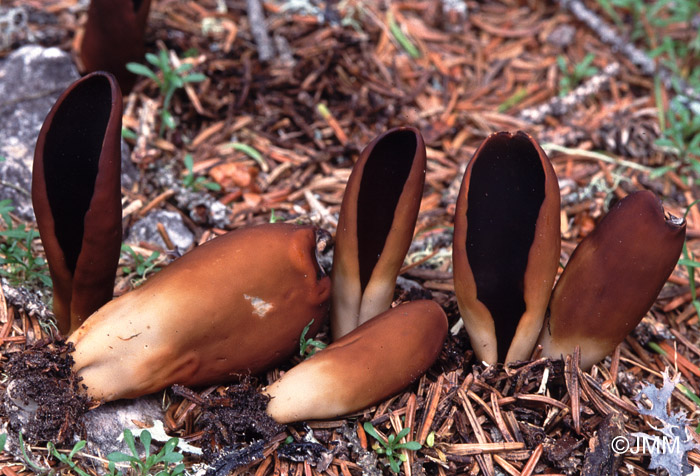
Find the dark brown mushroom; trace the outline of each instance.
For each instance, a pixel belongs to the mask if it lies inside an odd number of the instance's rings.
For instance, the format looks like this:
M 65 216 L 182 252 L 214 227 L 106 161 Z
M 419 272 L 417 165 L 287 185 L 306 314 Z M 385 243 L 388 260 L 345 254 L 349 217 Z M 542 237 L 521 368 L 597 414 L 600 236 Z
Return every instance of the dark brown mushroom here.
M 316 419 L 332 418 L 364 409 L 397 393 L 426 372 L 439 356 L 447 331 L 447 319 L 441 307 L 433 301 L 422 300 L 399 305 L 375 317 L 300 364 L 294 367 L 264 391 L 271 398 L 266 412 L 280 423 Z
M 549 159 L 536 142 L 526 133 L 497 132 L 491 135 L 481 144 L 468 165 L 456 203 L 453 254 L 453 266 L 455 290 L 465 327 L 477 357 L 490 364 L 528 359 L 535 344 L 540 331 L 559 260 L 560 248 L 559 188 L 556 176 Z
M 108 71 L 115 75 L 124 95 L 130 91 L 136 80 L 136 76 L 126 69 L 126 64 L 133 61 L 142 62 L 145 54 L 145 46 L 144 37 L 151 0 L 91 0 L 88 12 L 88 16 L 80 49 L 80 58 L 86 72 L 92 72 L 100 70 Z
M 425 146 L 420 132 L 416 128 L 403 127 L 390 130 L 374 139 L 362 152 L 350 175 L 343 199 L 337 230 L 332 277 L 333 286 L 331 318 L 331 328 L 334 339 L 339 338 L 390 307 L 399 270 L 404 260 L 412 239 L 423 190 L 426 163 Z
M 120 251 L 122 231 L 121 224 L 120 150 L 122 107 L 122 98 L 119 87 L 111 74 L 100 72 L 89 75 L 72 84 L 59 98 L 45 120 L 38 138 L 34 158 L 32 186 L 32 201 L 54 288 L 53 306 L 60 331 L 65 334 L 72 332 L 91 314 L 112 298 L 114 282 Z
M 554 358 L 573 353 L 576 344 L 581 347 L 581 367 L 587 369 L 608 355 L 634 328 L 649 310 L 678 261 L 685 238 L 685 221 L 672 216 L 666 217 L 659 201 L 653 193 L 644 191 L 631 194 L 616 204 L 592 232 L 575 249 L 551 296 L 548 318 L 539 341 L 543 348 L 543 355 Z

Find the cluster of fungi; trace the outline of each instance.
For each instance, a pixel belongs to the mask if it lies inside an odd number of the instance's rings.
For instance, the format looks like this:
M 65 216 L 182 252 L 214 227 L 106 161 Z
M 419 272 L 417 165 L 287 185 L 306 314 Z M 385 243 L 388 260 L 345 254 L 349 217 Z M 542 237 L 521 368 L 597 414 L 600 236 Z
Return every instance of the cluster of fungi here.
M 195 248 L 137 288 L 113 300 L 113 289 L 121 242 L 120 145 L 123 91 L 129 90 L 134 80 L 122 65 L 143 55 L 143 34 L 150 1 L 114 2 L 93 0 L 83 46 L 83 64 L 96 71 L 75 82 L 59 98 L 44 123 L 36 146 L 32 192 L 35 212 L 54 287 L 54 311 L 60 331 L 74 344 L 74 369 L 90 398 L 106 401 L 143 396 L 177 384 L 191 386 L 230 382 L 237 377 L 263 372 L 289 359 L 298 347 L 299 337 L 309 322 L 308 337 L 315 335 L 329 316 L 333 343 L 287 372 L 263 391 L 270 397 L 267 413 L 279 423 L 336 417 L 358 411 L 394 395 L 423 374 L 436 361 L 448 332 L 447 318 L 439 304 L 426 299 L 391 307 L 398 274 L 412 240 L 424 186 L 427 153 L 420 131 L 408 126 L 386 131 L 368 144 L 355 164 L 343 198 L 336 234 L 332 274 L 326 277 L 316 261 L 316 232 L 313 227 L 279 223 L 237 229 Z M 587 369 L 610 353 L 646 314 L 677 262 L 685 237 L 685 221 L 667 215 L 652 192 L 635 192 L 616 204 L 593 232 L 580 243 L 554 287 L 560 256 L 560 201 L 558 181 L 548 157 L 527 133 L 495 132 L 484 141 L 469 162 L 456 203 L 453 250 L 454 287 L 464 325 L 478 360 L 491 364 L 527 360 L 536 348 L 545 357 L 560 358 L 580 346 L 581 366 Z M 109 53 L 116 23 L 120 38 L 119 53 Z

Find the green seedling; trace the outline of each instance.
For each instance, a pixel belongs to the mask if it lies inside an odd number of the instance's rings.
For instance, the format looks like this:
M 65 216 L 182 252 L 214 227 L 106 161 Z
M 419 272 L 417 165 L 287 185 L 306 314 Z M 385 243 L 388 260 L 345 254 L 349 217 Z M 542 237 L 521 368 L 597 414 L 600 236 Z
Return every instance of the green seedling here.
M 269 167 L 265 161 L 262 154 L 256 149 L 250 145 L 239 142 L 231 142 L 220 146 L 222 150 L 232 149 L 243 153 L 258 163 L 264 173 L 269 171 Z
M 395 473 L 399 473 L 400 469 L 400 462 L 407 461 L 407 456 L 399 450 L 410 450 L 415 451 L 421 449 L 422 445 L 416 441 L 411 441 L 404 443 L 400 443 L 400 440 L 406 436 L 410 432 L 410 428 L 404 428 L 396 435 L 390 435 L 385 439 L 378 434 L 371 422 L 365 422 L 363 425 L 364 431 L 378 441 L 372 446 L 377 454 L 386 454 L 389 462 L 390 469 Z
M 137 133 L 126 127 L 122 127 L 121 132 L 122 138 L 131 140 L 135 140 L 138 138 Z
M 188 188 L 194 191 L 205 189 L 213 191 L 221 191 L 221 186 L 217 183 L 208 181 L 205 177 L 196 175 L 193 170 L 194 163 L 191 154 L 186 154 L 184 158 L 184 164 L 186 168 L 186 172 L 183 178 L 183 185 Z
M 403 32 L 400 26 L 396 21 L 390 11 L 387 15 L 388 18 L 389 29 L 395 39 L 399 44 L 412 58 L 417 59 L 421 57 L 421 53 L 418 49 L 413 43 Z
M 107 457 L 109 464 L 109 476 L 124 475 L 116 470 L 116 463 L 129 463 L 131 467 L 138 476 L 147 476 L 153 474 L 156 476 L 176 476 L 184 474 L 184 466 L 181 462 L 185 457 L 175 450 L 177 446 L 179 439 L 175 437 L 169 439 L 158 453 L 151 454 L 150 449 L 152 437 L 148 430 L 143 430 L 139 435 L 140 442 L 144 449 L 144 456 L 142 459 L 138 450 L 137 450 L 134 436 L 129 429 L 124 429 L 124 440 L 132 453 L 131 455 L 121 452 L 116 452 L 110 453 Z M 157 472 L 151 473 L 152 470 Z
M 696 268 L 700 267 L 700 262 L 693 260 L 687 245 L 687 241 L 683 243 L 682 255 L 683 257 L 679 260 L 678 264 L 686 267 L 688 275 L 689 287 L 691 295 L 691 301 L 699 317 L 700 315 L 700 300 L 698 299 L 697 288 L 695 277 L 695 272 Z M 686 210 L 683 217 L 686 220 L 691 208 L 700 202 L 700 198 L 691 203 Z
M 327 344 L 312 338 L 307 338 L 306 336 L 308 332 L 310 327 L 313 324 L 314 320 L 313 318 L 303 330 L 300 337 L 300 354 L 303 358 L 308 354 L 309 357 L 315 354 L 319 350 L 321 350 L 327 347 Z
M 46 472 L 46 468 L 40 466 L 33 462 L 31 458 L 28 455 L 26 448 L 22 431 L 20 431 L 18 435 L 19 445 L 20 450 L 24 461 L 27 465 L 29 467 L 34 471 L 40 474 Z
M 700 178 L 700 114 L 695 113 L 688 105 L 681 101 L 679 97 L 674 97 L 669 104 L 669 109 L 665 116 L 665 128 L 662 133 L 662 137 L 656 140 L 656 144 L 661 147 L 670 150 L 679 157 L 682 163 L 688 164 L 696 173 Z
M 275 223 L 284 221 L 284 218 L 275 214 L 275 209 L 271 209 L 270 214 L 269 223 Z
M 165 50 L 160 50 L 157 55 L 152 53 L 147 53 L 145 57 L 146 61 L 157 68 L 157 72 L 155 72 L 145 65 L 133 62 L 127 63 L 126 68 L 131 72 L 135 74 L 144 76 L 154 81 L 158 86 L 163 97 L 163 105 L 160 112 L 161 120 L 160 135 L 162 136 L 166 127 L 170 129 L 174 129 L 176 125 L 175 120 L 170 112 L 170 106 L 173 95 L 179 89 L 184 87 L 186 83 L 194 83 L 204 81 L 207 77 L 201 73 L 189 73 L 193 66 L 191 63 L 184 63 L 176 68 L 172 65 Z
M 529 93 L 526 87 L 522 87 L 517 90 L 509 97 L 502 103 L 498 107 L 498 112 L 502 113 L 505 112 L 512 107 L 518 104 L 528 97 Z
M 67 455 L 61 452 L 59 452 L 51 441 L 47 445 L 49 452 L 55 459 L 69 467 L 74 472 L 81 476 L 91 476 L 90 474 L 79 468 L 77 464 L 73 460 L 76 454 L 86 446 L 86 440 L 79 440 L 73 447 Z
M 595 57 L 593 53 L 588 53 L 580 62 L 571 67 L 565 57 L 560 54 L 557 58 L 557 64 L 562 75 L 559 81 L 560 96 L 566 95 L 581 83 L 585 79 L 596 74 L 599 69 L 591 65 Z
M 10 214 L 14 209 L 9 199 L 0 201 L 0 217 L 2 221 L 0 225 L 5 230 L 0 230 L 0 276 L 7 277 L 12 285 L 37 286 L 51 286 L 52 282 L 48 272 L 47 262 L 42 258 L 34 256 L 32 252 L 32 243 L 40 237 L 38 231 L 28 227 L 22 223 L 15 225 Z
M 134 273 L 138 276 L 132 280 L 132 285 L 136 287 L 144 282 L 147 275 L 158 272 L 161 268 L 157 266 L 157 260 L 160 256 L 160 252 L 154 250 L 147 258 L 138 253 L 130 246 L 126 244 L 121 244 L 121 251 L 129 255 L 133 261 L 132 266 L 123 266 L 122 271 L 128 275 Z

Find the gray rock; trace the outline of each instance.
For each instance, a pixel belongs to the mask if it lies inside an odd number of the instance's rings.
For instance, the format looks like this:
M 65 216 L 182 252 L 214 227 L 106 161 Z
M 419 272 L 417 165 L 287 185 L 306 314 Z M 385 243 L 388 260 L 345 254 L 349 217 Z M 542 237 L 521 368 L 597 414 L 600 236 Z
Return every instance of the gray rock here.
M 575 27 L 567 24 L 563 24 L 558 26 L 551 32 L 547 38 L 547 42 L 554 45 L 562 48 L 571 45 L 574 39 L 576 31 Z
M 29 220 L 34 219 L 29 193 L 31 185 L 31 170 L 35 144 L 43 121 L 60 93 L 79 77 L 78 73 L 69 55 L 58 48 L 45 48 L 31 45 L 20 48 L 9 55 L 0 65 L 0 145 L 0 153 L 5 159 L 0 165 L 0 179 L 2 183 L 0 190 L 0 199 L 11 199 L 19 216 Z
M 69 54 L 57 48 L 45 48 L 29 44 L 13 52 L 0 64 L 0 155 L 6 159 L 0 162 L 0 199 L 12 199 L 16 214 L 26 220 L 34 220 L 30 196 L 32 164 L 37 137 L 46 116 L 61 93 L 80 76 Z M 122 183 L 129 188 L 138 177 L 138 172 L 130 160 L 128 147 L 122 142 Z
M 134 184 L 139 180 L 139 171 L 129 158 L 131 153 L 128 146 L 123 139 L 121 142 L 121 184 L 124 189 L 131 189 Z
M 88 444 L 94 452 L 106 455 L 114 451 L 119 451 L 132 454 L 123 439 L 123 430 L 129 428 L 136 437 L 142 432 L 134 422 L 138 422 L 147 427 L 153 427 L 156 421 L 162 420 L 164 416 L 159 398 L 155 396 L 148 396 L 132 400 L 121 400 L 104 404 L 95 409 L 90 411 L 85 414 L 84 420 Z M 142 446 L 137 444 L 138 449 Z
M 133 224 L 129 231 L 129 235 L 125 241 L 129 244 L 137 244 L 140 242 L 145 242 L 153 244 L 165 250 L 167 249 L 166 245 L 157 229 L 158 222 L 162 224 L 167 232 L 170 239 L 175 246 L 178 253 L 183 254 L 194 244 L 194 235 L 186 226 L 183 221 L 182 217 L 179 213 L 163 210 L 157 210 L 150 213 L 145 217 Z

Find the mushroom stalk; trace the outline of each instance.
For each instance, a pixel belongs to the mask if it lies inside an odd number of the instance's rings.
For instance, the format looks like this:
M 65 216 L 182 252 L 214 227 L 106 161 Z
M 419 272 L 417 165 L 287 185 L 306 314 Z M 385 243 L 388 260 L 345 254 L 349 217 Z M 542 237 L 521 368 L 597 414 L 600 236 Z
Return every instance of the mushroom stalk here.
M 300 336 L 305 326 L 313 320 L 308 335 L 315 334 L 327 315 L 331 280 L 323 275 L 316 261 L 315 228 L 285 224 L 268 224 L 236 230 L 203 244 L 175 261 L 140 287 L 108 303 L 91 316 L 69 339 L 75 344 L 74 369 L 87 387 L 87 393 L 93 398 L 107 401 L 122 398 L 131 398 L 155 392 L 176 383 L 188 386 L 205 385 L 229 381 L 237 376 L 257 373 L 273 367 L 291 356 L 298 348 Z
M 438 357 L 447 333 L 447 319 L 441 307 L 433 301 L 422 300 L 400 305 L 375 317 L 290 370 L 264 391 L 271 399 L 266 412 L 280 424 L 311 419 L 333 418 L 364 409 L 395 394 L 425 373 Z
M 84 69 L 89 72 L 100 70 L 108 71 L 115 75 L 124 94 L 129 93 L 137 77 L 126 69 L 126 64 L 131 61 L 142 61 L 145 53 L 145 44 L 144 39 L 151 0 L 91 0 L 88 10 L 88 16 L 83 37 L 80 48 L 80 56 Z
M 122 107 L 122 95 L 115 79 L 110 73 L 98 72 L 84 77 L 71 85 L 59 98 L 45 120 L 38 138 L 34 158 L 32 184 L 32 201 L 54 288 L 53 306 L 59 329 L 64 335 L 72 332 L 91 314 L 112 298 L 114 282 L 120 251 L 122 233 L 121 222 L 120 150 Z
M 477 150 L 468 165 L 456 203 L 453 252 L 454 285 L 460 311 L 474 350 L 479 359 L 490 364 L 528 359 L 539 335 L 556 272 L 560 253 L 559 214 L 560 200 L 558 182 L 552 166 L 545 153 L 528 134 L 499 132 L 489 136 Z
M 422 137 L 417 129 L 406 127 L 390 130 L 374 139 L 362 152 L 350 175 L 343 199 L 337 229 L 332 276 L 333 288 L 331 318 L 331 328 L 334 339 L 338 339 L 352 330 L 390 307 L 399 270 L 402 265 L 413 235 L 423 190 L 426 163 L 425 146 Z
M 634 328 L 649 310 L 678 261 L 685 238 L 685 221 L 672 216 L 665 217 L 663 209 L 655 195 L 647 190 L 631 194 L 616 204 L 591 233 L 575 249 L 552 294 L 549 309 L 549 316 L 538 341 L 543 346 L 543 355 L 554 358 L 573 353 L 575 346 L 579 344 L 581 351 L 581 367 L 587 369 L 608 355 Z

